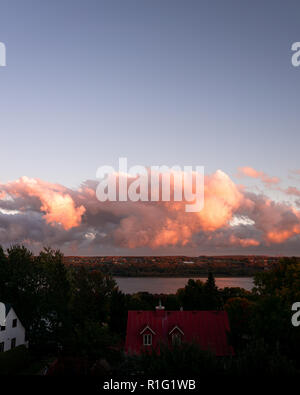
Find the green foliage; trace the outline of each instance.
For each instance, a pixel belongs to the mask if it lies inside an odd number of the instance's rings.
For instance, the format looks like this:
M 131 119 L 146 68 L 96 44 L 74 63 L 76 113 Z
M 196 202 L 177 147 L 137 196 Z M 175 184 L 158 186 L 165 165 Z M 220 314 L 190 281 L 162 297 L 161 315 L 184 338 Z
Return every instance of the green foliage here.
M 220 290 L 219 291 L 221 299 L 222 298 L 224 306 L 228 300 L 228 299 L 237 298 L 245 298 L 249 300 L 251 300 L 253 299 L 252 294 L 251 292 L 239 287 L 226 287 Z
M 36 285 L 36 273 L 33 254 L 23 246 L 15 245 L 7 250 L 7 257 L 0 259 L 0 263 L 1 267 L 0 272 L 2 272 L 5 280 L 2 280 L 0 295 L 2 300 L 11 303 L 14 307 L 25 326 L 28 326 L 35 314 L 35 307 L 38 300 Z
M 108 273 L 104 274 L 99 270 L 90 270 L 83 266 L 76 268 L 68 268 L 64 265 L 62 253 L 46 247 L 36 258 L 26 247 L 15 245 L 5 252 L 0 246 L 0 300 L 12 304 L 26 329 L 31 349 L 44 353 L 51 351 L 69 358 L 75 357 L 84 360 L 91 367 L 98 361 L 101 371 L 104 360 L 108 360 L 115 368 L 120 367 L 120 372 L 127 372 L 131 374 L 139 372 L 156 375 L 198 375 L 199 371 L 205 374 L 225 374 L 250 375 L 257 374 L 276 375 L 280 373 L 295 373 L 300 367 L 300 329 L 291 325 L 291 305 L 300 299 L 300 261 L 296 258 L 286 258 L 269 270 L 255 275 L 255 288 L 252 293 L 239 288 L 217 289 L 212 271 L 205 282 L 190 279 L 185 287 L 178 290 L 175 295 L 153 295 L 147 292 L 140 292 L 133 295 L 125 295 L 118 289 L 114 280 Z M 224 361 L 192 344 L 175 345 L 172 349 L 162 344 L 159 353 L 144 354 L 139 357 L 129 357 L 123 363 L 120 351 L 125 338 L 127 315 L 127 310 L 154 310 L 160 299 L 167 310 L 178 310 L 181 306 L 186 310 L 215 310 L 223 308 L 228 312 L 231 329 L 231 337 L 236 353 L 235 357 Z M 7 353 L 0 354 L 0 372 L 5 373 L 22 369 L 22 364 L 26 364 L 27 350 L 19 348 Z M 13 362 L 17 358 L 20 362 Z
M 262 338 L 258 340 L 255 340 L 248 344 L 244 350 L 233 360 L 231 365 L 230 374 L 236 376 L 249 376 L 257 378 L 259 377 L 264 378 L 267 376 L 272 377 L 276 377 L 295 376 L 299 374 L 295 366 L 295 364 L 277 350 L 269 346 Z
M 255 275 L 255 287 L 253 293 L 255 297 L 255 304 L 251 321 L 251 327 L 254 339 L 259 339 L 263 338 L 269 346 L 275 348 L 282 354 L 295 360 L 300 367 L 300 330 L 291 325 L 291 307 L 294 302 L 300 300 L 300 263 L 299 258 L 284 258 L 270 270 Z
M 62 349 L 68 341 L 80 327 L 85 327 L 86 322 L 94 322 L 98 324 L 108 320 L 111 294 L 116 285 L 112 278 L 99 272 L 91 272 L 84 268 L 71 270 L 67 269 L 63 262 L 63 256 L 61 252 L 46 248 L 36 257 L 27 249 L 23 246 L 14 245 L 7 250 L 7 255 L 0 246 L 0 300 L 12 304 L 17 314 L 25 327 L 30 347 L 41 353 Z
M 36 343 L 37 347 L 45 346 L 48 343 L 57 344 L 59 343 L 68 323 L 69 315 L 68 303 L 70 295 L 70 285 L 67 276 L 67 271 L 63 263 L 63 257 L 60 251 L 51 250 L 50 248 L 46 248 L 35 258 L 36 280 L 37 291 L 39 299 L 37 306 L 37 314 L 35 318 L 31 323 L 29 340 L 32 345 Z
M 128 299 L 119 289 L 115 288 L 112 292 L 110 300 L 109 321 L 109 326 L 111 330 L 115 333 L 121 334 L 125 334 L 126 330 L 128 310 L 127 306 L 128 304 Z
M 1 353 L 0 354 L 0 375 L 12 375 L 20 373 L 22 369 L 26 367 L 30 361 L 30 356 L 28 351 L 25 346 L 19 346 L 14 349 Z
M 275 265 L 272 270 L 266 271 L 261 273 L 257 273 L 254 277 L 254 282 L 255 286 L 254 293 L 260 296 L 273 296 L 275 295 L 281 297 L 286 302 L 290 304 L 300 300 L 300 262 L 299 258 L 282 258 L 279 264 Z
M 254 306 L 254 303 L 250 301 L 246 298 L 238 297 L 228 299 L 224 307 L 228 314 L 231 326 L 231 331 L 236 334 L 242 335 L 245 334 L 249 334 L 249 324 Z
M 118 349 L 112 346 L 117 346 L 120 342 L 119 337 L 110 331 L 107 325 L 102 325 L 94 321 L 86 321 L 81 325 L 76 327 L 72 334 L 68 339 L 65 344 L 63 355 L 68 355 L 84 357 L 94 360 L 104 357 L 110 359 L 117 353 L 119 353 Z
M 108 320 L 109 310 L 109 303 L 112 293 L 116 286 L 115 281 L 108 275 L 104 275 L 99 271 L 90 271 L 82 266 L 78 269 L 74 269 L 70 270 L 69 277 L 71 285 L 71 293 L 70 308 L 74 323 L 77 325 L 85 325 L 85 321 L 93 321 L 101 323 Z
M 181 306 L 179 301 L 176 295 L 175 295 L 169 294 L 171 295 L 168 295 L 164 298 L 162 298 L 162 302 L 164 305 L 166 310 L 179 310 Z
M 128 302 L 128 309 L 131 310 L 153 310 L 157 304 L 158 300 L 155 296 L 147 292 L 138 292 L 138 293 L 131 295 Z
M 145 352 L 139 356 L 130 356 L 125 364 L 121 368 L 122 373 L 132 370 L 139 372 L 146 372 L 148 376 L 159 377 L 178 377 L 187 376 L 191 377 L 195 376 L 199 377 L 200 374 L 204 376 L 214 373 L 215 374 L 221 373 L 223 369 L 223 365 L 221 360 L 216 358 L 211 352 L 202 350 L 198 344 L 188 343 L 183 343 L 179 345 L 175 345 L 171 348 L 167 345 L 162 344 L 158 350 L 154 350 L 151 352 Z
M 215 284 L 214 276 L 210 271 L 206 283 L 201 282 L 203 281 L 190 279 L 185 287 L 186 288 L 179 289 L 176 294 L 181 306 L 186 310 L 218 310 L 221 306 L 221 300 L 220 295 L 218 289 Z

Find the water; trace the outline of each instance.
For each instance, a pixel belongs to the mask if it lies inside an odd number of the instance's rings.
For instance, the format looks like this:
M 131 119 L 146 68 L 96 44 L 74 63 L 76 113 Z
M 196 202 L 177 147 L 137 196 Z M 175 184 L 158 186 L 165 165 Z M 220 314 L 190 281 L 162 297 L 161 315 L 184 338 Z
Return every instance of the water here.
M 163 277 L 114 277 L 121 291 L 125 293 L 132 294 L 138 292 L 148 292 L 153 294 L 157 293 L 158 294 L 162 293 L 165 294 L 174 294 L 179 288 L 183 288 L 188 282 L 189 278 L 193 278 L 194 280 L 199 279 L 205 282 L 207 278 L 191 277 L 178 278 L 170 277 L 165 278 Z M 216 284 L 219 288 L 230 287 L 240 287 L 250 291 L 253 286 L 253 277 L 225 277 L 223 278 L 215 278 Z

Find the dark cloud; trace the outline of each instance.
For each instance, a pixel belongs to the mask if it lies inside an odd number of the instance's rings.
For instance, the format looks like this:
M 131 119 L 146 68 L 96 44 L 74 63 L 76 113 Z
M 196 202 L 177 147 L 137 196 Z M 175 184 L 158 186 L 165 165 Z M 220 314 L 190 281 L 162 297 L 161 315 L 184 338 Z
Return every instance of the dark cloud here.
M 286 203 L 275 202 L 263 195 L 246 192 L 235 184 L 225 173 L 219 171 L 205 178 L 205 208 L 199 213 L 186 213 L 182 202 L 99 202 L 95 193 L 97 182 L 90 180 L 84 182 L 78 190 L 73 190 L 57 184 L 52 184 L 36 179 L 23 178 L 14 182 L 0 185 L 0 243 L 6 247 L 13 243 L 24 243 L 36 251 L 47 245 L 62 249 L 67 254 L 124 254 L 128 255 L 151 254 L 187 254 L 242 253 L 294 254 L 299 251 L 300 215 L 296 208 Z M 233 218 L 240 219 L 240 223 L 230 224 Z

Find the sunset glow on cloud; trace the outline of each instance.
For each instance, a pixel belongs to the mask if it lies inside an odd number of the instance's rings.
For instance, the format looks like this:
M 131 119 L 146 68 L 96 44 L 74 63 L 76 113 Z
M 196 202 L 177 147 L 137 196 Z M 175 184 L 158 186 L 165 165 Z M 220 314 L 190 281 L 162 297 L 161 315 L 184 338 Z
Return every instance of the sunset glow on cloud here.
M 77 190 L 72 190 L 61 185 L 24 177 L 12 182 L 0 184 L 0 244 L 6 245 L 25 242 L 34 246 L 48 244 L 57 246 L 63 250 L 72 248 L 97 253 L 103 248 L 119 248 L 134 252 L 136 248 L 169 252 L 174 248 L 193 251 L 212 250 L 220 246 L 224 249 L 234 248 L 241 252 L 259 247 L 263 251 L 271 246 L 292 242 L 300 233 L 300 212 L 293 205 L 282 202 L 275 202 L 265 195 L 251 193 L 235 183 L 224 171 L 219 170 L 212 174 L 205 176 L 205 191 L 204 210 L 194 213 L 187 213 L 184 209 L 184 202 L 99 202 L 96 197 L 97 181 L 87 181 Z M 265 173 L 243 168 L 245 173 L 255 178 L 265 179 Z
M 258 171 L 251 167 L 240 167 L 239 170 L 238 175 L 241 177 L 245 176 L 248 177 L 253 178 L 260 179 L 263 183 L 271 185 L 272 184 L 278 184 L 280 181 L 281 180 L 277 177 L 271 177 L 269 176 L 265 173 L 261 171 Z
M 8 195 L 13 199 L 20 199 L 25 201 L 31 197 L 36 198 L 40 201 L 41 204 L 39 208 L 46 222 L 50 224 L 61 224 L 64 229 L 66 230 L 80 225 L 82 216 L 86 209 L 82 206 L 76 207 L 73 200 L 65 188 L 59 185 L 50 184 L 37 179 L 32 179 L 27 177 L 23 177 L 15 181 L 1 186 L 3 189 L 3 196 Z M 20 212 L 26 210 L 26 206 L 20 208 Z

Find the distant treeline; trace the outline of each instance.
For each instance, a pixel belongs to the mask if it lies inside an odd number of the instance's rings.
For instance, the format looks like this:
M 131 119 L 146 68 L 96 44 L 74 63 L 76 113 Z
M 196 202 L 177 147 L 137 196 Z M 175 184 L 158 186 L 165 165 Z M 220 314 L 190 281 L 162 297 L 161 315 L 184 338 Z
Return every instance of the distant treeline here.
M 255 274 L 264 270 L 264 268 L 255 266 L 253 267 L 222 267 L 220 268 L 209 265 L 186 264 L 180 263 L 181 264 L 174 263 L 167 265 L 160 265 L 155 263 L 151 264 L 139 263 L 118 264 L 114 263 L 92 264 L 88 264 L 82 263 L 81 265 L 85 265 L 91 270 L 101 271 L 104 274 L 109 274 L 116 277 L 195 277 L 206 277 L 211 270 L 215 276 L 245 276 L 250 277 L 255 275 Z M 71 265 L 69 266 L 79 266 L 81 264 Z

